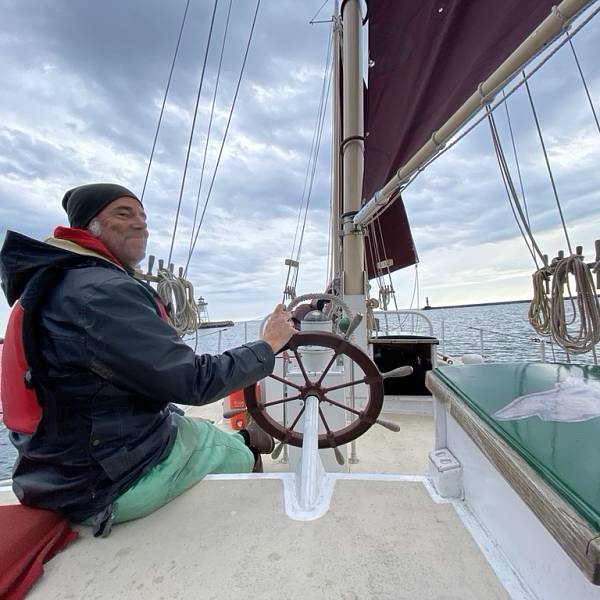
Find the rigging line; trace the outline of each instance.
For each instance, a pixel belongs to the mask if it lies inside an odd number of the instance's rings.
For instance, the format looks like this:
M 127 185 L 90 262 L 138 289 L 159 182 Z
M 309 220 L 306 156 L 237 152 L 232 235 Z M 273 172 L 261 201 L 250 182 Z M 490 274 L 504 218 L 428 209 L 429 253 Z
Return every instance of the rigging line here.
M 217 160 L 207 195 L 192 247 L 187 260 L 184 272 L 186 275 L 197 242 L 206 211 L 211 195 L 225 144 L 228 134 L 242 79 L 255 27 L 256 22 L 261 0 L 257 0 L 256 7 L 250 32 L 241 68 L 234 95 L 233 100 Z
M 374 270 L 380 290 L 384 287 L 383 271 L 379 266 L 382 261 L 381 252 L 379 246 L 379 240 L 375 226 L 377 221 L 373 221 L 369 226 L 370 235 L 369 236 L 372 261 Z
M 506 100 L 504 104 L 513 150 L 520 186 L 521 193 L 523 200 L 526 218 L 527 218 L 527 225 L 531 227 L 530 219 L 528 209 L 522 176 L 517 152 L 515 139 L 512 127 L 512 124 L 508 107 L 508 101 Z M 503 91 L 503 97 L 505 94 L 504 89 Z
M 378 263 L 382 262 L 379 249 L 380 242 L 383 250 L 383 260 L 387 260 L 387 252 L 385 248 L 385 242 L 381 227 L 381 223 L 380 219 L 375 220 L 369 226 L 372 232 L 371 253 L 373 258 L 373 244 L 376 250 Z M 395 293 L 393 282 L 389 265 L 386 265 L 384 268 L 387 272 L 389 284 L 389 292 L 394 304 L 395 309 L 398 313 L 399 310 Z M 386 293 L 385 288 L 384 270 L 376 267 L 376 274 L 380 288 L 380 292 Z M 387 310 L 387 299 L 386 297 L 385 302 L 384 310 Z M 378 235 L 376 228 L 380 229 Z M 400 329 L 403 325 L 399 325 Z
M 415 264 L 415 278 L 413 286 L 413 291 L 408 310 L 412 310 L 413 305 L 418 285 L 418 275 L 417 264 Z M 415 316 L 409 313 L 404 315 L 402 322 L 400 324 L 400 315 L 396 315 L 398 319 L 398 329 L 402 330 L 407 321 L 410 316 L 414 317 Z M 414 321 L 413 323 L 413 330 L 414 328 Z M 417 311 L 419 308 L 417 305 Z M 395 309 L 398 311 L 398 308 Z
M 548 172 L 550 179 L 560 218 L 565 235 L 567 244 L 569 250 L 569 254 L 573 255 L 573 252 L 564 217 L 550 164 L 536 111 L 528 82 L 525 80 L 525 85 L 529 99 L 537 130 L 539 139 L 541 144 Z M 524 71 L 523 74 L 525 76 Z
M 415 266 L 416 291 L 417 301 L 417 310 L 420 310 L 420 294 L 419 275 L 419 271 L 418 269 L 419 263 L 416 263 Z
M 320 100 L 317 115 L 317 119 L 315 123 L 309 156 L 307 164 L 303 190 L 301 198 L 292 249 L 290 256 L 293 257 L 296 250 L 296 245 L 298 238 L 298 233 L 300 230 L 300 223 L 304 204 L 307 192 L 307 187 L 310 175 L 310 171 L 317 142 L 317 137 L 319 128 L 319 124 L 322 118 L 323 110 L 323 100 L 325 92 L 327 79 L 327 74 L 329 67 L 331 50 L 333 38 L 333 27 L 329 40 L 326 56 Z
M 175 50 L 168 78 L 157 125 L 148 164 L 140 199 L 143 201 L 156 146 L 159 133 L 165 108 L 172 77 L 178 53 L 190 2 L 190 0 L 187 0 Z
M 387 251 L 385 245 L 385 238 L 384 238 L 380 218 L 376 221 L 379 232 L 379 236 L 381 241 L 382 248 L 383 250 L 384 260 L 388 259 L 387 255 Z M 390 265 L 386 264 L 385 268 L 388 276 L 391 290 L 393 291 L 393 283 L 391 275 Z M 395 309 L 398 310 L 397 302 L 396 300 L 395 291 L 392 296 L 394 303 Z
M 309 24 L 313 24 L 313 23 L 315 19 L 328 2 L 330 0 L 324 0 L 323 4 L 320 7 L 313 17 L 310 19 Z
M 373 223 L 369 223 L 368 227 L 370 231 L 370 235 L 366 236 L 368 240 L 369 246 L 371 253 L 371 257 L 373 265 L 373 269 L 380 289 L 380 291 L 383 286 L 383 281 L 380 270 L 377 265 L 381 262 L 379 250 L 377 242 L 376 234 Z
M 408 188 L 418 176 L 423 171 L 432 163 L 443 155 L 457 144 L 480 124 L 483 120 L 487 119 L 487 114 L 484 113 L 479 117 L 466 129 L 451 142 L 444 144 L 439 151 L 428 159 L 408 177 L 406 181 L 398 185 L 398 192 L 401 192 Z M 567 43 L 568 39 L 565 37 L 560 43 L 556 42 L 556 46 L 537 64 L 530 71 L 526 78 L 529 79 L 539 70 Z M 518 80 L 506 94 L 505 98 L 491 105 L 491 110 L 494 111 L 508 98 L 513 94 L 524 84 L 525 80 Z M 600 8 L 597 8 L 584 19 L 571 33 L 571 38 L 578 33 L 600 12 Z M 373 214 L 372 219 L 376 217 L 383 212 L 394 201 L 392 200 L 384 206 L 382 210 Z M 547 47 L 543 47 L 536 56 L 532 57 L 529 62 L 530 63 L 547 50 Z M 465 126 L 470 120 L 475 119 L 476 113 L 465 121 Z
M 196 201 L 193 223 L 190 238 L 190 243 L 187 255 L 191 252 L 197 219 L 201 193 L 204 178 L 205 168 L 213 120 L 217 94 L 219 86 L 221 71 L 229 24 L 232 5 L 232 0 L 229 0 L 228 10 L 219 60 L 215 85 L 205 143 L 201 172 Z
M 196 100 L 193 117 L 188 144 L 179 195 L 176 215 L 173 230 L 167 265 L 171 263 L 174 245 L 179 218 L 189 162 L 198 110 L 203 84 L 206 66 L 214 24 L 215 16 L 218 3 L 218 0 L 215 0 L 211 20 L 202 69 Z
M 501 144 L 494 117 L 492 111 L 488 110 L 488 119 L 495 151 L 503 181 L 513 215 L 523 238 L 537 268 L 539 268 L 533 249 L 537 252 L 543 261 L 542 254 L 534 239 L 530 229 L 528 227 L 513 184 Z M 526 230 L 530 239 L 531 246 L 525 235 Z M 521 220 L 517 217 L 516 210 L 520 214 Z
M 394 302 L 394 306 L 398 311 L 398 303 L 396 300 L 396 294 L 394 291 L 394 283 L 392 280 L 392 273 L 390 270 L 390 265 L 386 264 L 384 268 L 387 272 L 388 279 L 390 283 L 390 289 L 392 293 L 392 298 Z M 383 250 L 383 254 L 384 260 L 387 260 L 387 251 L 385 247 L 385 239 L 383 235 L 383 231 L 381 228 L 381 220 L 377 218 L 377 228 L 379 231 L 379 238 L 381 241 L 381 246 Z
M 310 179 L 302 229 L 298 245 L 297 260 L 300 261 L 301 252 L 305 230 L 310 202 L 312 198 L 312 191 L 317 168 L 318 166 L 318 158 L 321 145 L 321 141 L 323 132 L 327 105 L 332 79 L 330 70 L 329 78 L 326 75 L 327 87 L 325 96 L 322 102 L 322 109 L 316 148 L 312 165 L 312 170 Z
M 587 96 L 598 131 L 600 132 L 600 124 L 595 109 L 594 104 L 589 91 L 586 80 L 584 75 L 573 43 L 570 35 L 567 30 L 566 34 L 569 40 L 569 42 L 580 76 Z
M 331 215 L 330 217 L 330 221 L 328 229 L 328 239 L 327 252 L 326 275 L 326 279 L 324 288 L 326 291 L 328 286 L 333 278 L 331 275 L 330 268 L 332 250 L 331 221 Z

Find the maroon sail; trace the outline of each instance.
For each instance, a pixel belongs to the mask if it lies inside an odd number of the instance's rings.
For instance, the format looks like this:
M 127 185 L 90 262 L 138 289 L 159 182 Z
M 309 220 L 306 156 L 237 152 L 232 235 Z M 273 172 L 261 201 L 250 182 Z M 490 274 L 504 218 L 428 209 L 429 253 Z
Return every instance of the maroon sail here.
M 369 0 L 367 17 L 369 30 L 369 67 L 365 122 L 365 171 L 363 183 L 363 198 L 368 201 L 394 174 L 476 90 L 479 83 L 483 81 L 511 54 L 549 13 L 556 0 Z M 408 256 L 414 251 L 412 237 L 400 238 L 409 225 L 405 220 L 397 223 L 397 233 L 389 241 L 389 248 L 399 255 Z M 382 219 L 388 226 L 390 217 L 391 207 Z
M 375 219 L 368 227 L 365 238 L 366 266 L 368 278 L 372 279 L 379 275 L 398 270 L 414 264 L 419 261 L 402 199 L 400 198 L 386 209 L 380 218 Z

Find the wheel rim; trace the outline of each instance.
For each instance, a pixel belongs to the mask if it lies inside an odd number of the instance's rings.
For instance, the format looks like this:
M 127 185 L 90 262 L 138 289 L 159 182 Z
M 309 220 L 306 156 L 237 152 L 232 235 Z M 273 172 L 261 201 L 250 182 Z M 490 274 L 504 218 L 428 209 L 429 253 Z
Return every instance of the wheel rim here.
M 252 385 L 244 388 L 244 397 L 249 412 L 260 427 L 279 440 L 298 447 L 302 446 L 303 433 L 293 430 L 304 413 L 304 405 L 291 425 L 285 426 L 270 415 L 266 410 L 271 406 L 304 399 L 311 394 L 318 398 L 320 419 L 325 428 L 325 432 L 318 435 L 318 448 L 329 448 L 349 443 L 367 431 L 375 422 L 382 408 L 384 394 L 382 377 L 377 367 L 365 352 L 340 336 L 325 332 L 300 332 L 291 338 L 289 342 L 277 355 L 290 350 L 296 358 L 304 380 L 303 385 L 272 374 L 269 377 L 286 384 L 297 392 L 289 398 L 262 403 L 256 392 L 256 387 Z M 310 380 L 297 349 L 304 346 L 320 346 L 333 350 L 334 354 L 326 368 L 316 381 Z M 330 368 L 341 354 L 349 357 L 364 372 L 364 377 L 356 381 L 328 387 L 322 383 Z M 354 409 L 329 397 L 328 393 L 338 389 L 349 388 L 362 383 L 366 384 L 369 389 L 368 400 L 362 410 Z M 324 402 L 355 415 L 356 419 L 344 427 L 332 431 L 320 406 Z

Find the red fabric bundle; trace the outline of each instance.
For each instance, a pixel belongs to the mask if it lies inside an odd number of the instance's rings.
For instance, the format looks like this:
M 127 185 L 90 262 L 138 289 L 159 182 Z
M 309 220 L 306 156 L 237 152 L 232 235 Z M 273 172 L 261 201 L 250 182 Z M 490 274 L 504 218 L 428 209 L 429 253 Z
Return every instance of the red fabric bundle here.
M 0 600 L 21 600 L 43 571 L 43 565 L 78 536 L 77 532 L 73 530 L 68 520 L 58 512 L 32 508 L 17 504 L 0 506 L 0 530 L 2 534 L 0 541 Z

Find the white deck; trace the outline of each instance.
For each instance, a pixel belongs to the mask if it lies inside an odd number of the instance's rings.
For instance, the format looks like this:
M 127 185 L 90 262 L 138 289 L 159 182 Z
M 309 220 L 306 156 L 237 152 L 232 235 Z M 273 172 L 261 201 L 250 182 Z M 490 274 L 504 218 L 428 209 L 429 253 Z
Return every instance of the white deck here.
M 96 540 L 85 527 L 83 537 L 47 564 L 43 578 L 32 592 L 30 597 L 45 600 L 49 598 L 217 598 L 221 599 L 342 598 L 429 598 L 492 599 L 509 597 L 450 504 L 433 502 L 423 484 L 397 481 L 337 481 L 330 511 L 317 521 L 300 522 L 289 519 L 283 511 L 281 480 L 251 479 L 243 480 L 206 480 L 151 516 L 136 522 L 115 526 L 109 538 Z
M 446 502 L 434 494 L 425 477 L 428 451 L 433 447 L 433 424 L 430 416 L 387 414 L 381 416 L 401 423 L 400 434 L 375 426 L 357 441 L 358 463 L 349 466 L 350 473 L 338 474 L 329 511 L 317 520 L 305 522 L 290 519 L 284 511 L 283 482 L 290 465 L 267 458 L 264 475 L 211 476 L 154 514 L 138 521 L 115 526 L 108 539 L 93 539 L 89 529 L 82 527 L 80 538 L 46 565 L 44 574 L 28 598 L 166 598 L 298 598 L 383 599 L 416 598 L 528 598 L 508 564 L 460 501 Z M 214 420 L 223 427 L 220 404 L 191 410 L 189 414 Z M 0 494 L 0 501 L 11 501 L 11 494 Z

